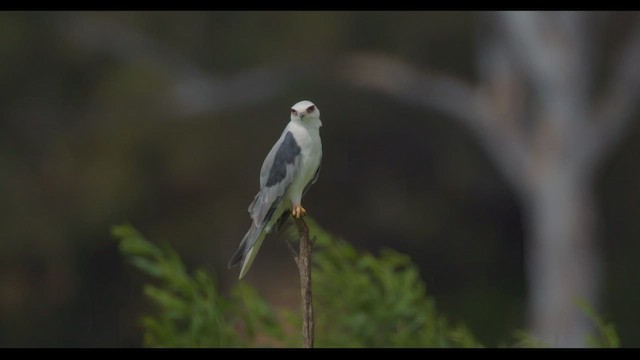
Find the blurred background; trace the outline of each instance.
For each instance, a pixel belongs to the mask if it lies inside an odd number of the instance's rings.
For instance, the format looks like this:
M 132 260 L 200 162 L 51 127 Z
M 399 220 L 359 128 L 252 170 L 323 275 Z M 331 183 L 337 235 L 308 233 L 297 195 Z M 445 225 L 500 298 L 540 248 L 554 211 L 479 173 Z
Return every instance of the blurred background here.
M 620 13 L 323 12 L 0 12 L 0 312 L 0 346 L 134 346 L 142 345 L 139 316 L 149 309 L 140 289 L 144 279 L 122 259 L 108 229 L 128 221 L 154 242 L 172 244 L 188 264 L 215 272 L 223 290 L 236 282 L 239 269 L 227 270 L 227 262 L 250 224 L 246 209 L 257 191 L 261 162 L 288 122 L 289 108 L 299 100 L 310 99 L 321 109 L 324 156 L 320 177 L 303 202 L 318 224 L 360 248 L 375 252 L 385 247 L 409 254 L 418 265 L 429 292 L 447 318 L 467 324 L 482 342 L 495 346 L 515 330 L 531 328 L 543 338 L 550 327 L 566 325 L 567 343 L 584 328 L 579 318 L 559 325 L 548 322 L 566 310 L 567 299 L 584 298 L 617 327 L 623 346 L 640 346 L 640 317 L 634 306 L 640 303 L 640 273 L 635 266 L 640 256 L 640 165 L 640 113 L 637 107 L 640 78 L 640 16 L 636 12 Z M 299 307 L 297 270 L 280 236 L 268 238 L 246 279 L 275 306 Z

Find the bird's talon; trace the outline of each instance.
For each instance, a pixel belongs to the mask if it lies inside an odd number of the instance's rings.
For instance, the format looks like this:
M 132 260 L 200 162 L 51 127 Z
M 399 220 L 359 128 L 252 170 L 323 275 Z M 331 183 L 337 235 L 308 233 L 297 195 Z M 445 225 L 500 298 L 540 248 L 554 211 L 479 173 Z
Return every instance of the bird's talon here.
M 296 205 L 295 207 L 294 205 L 292 212 L 292 216 L 297 219 L 301 217 L 306 215 L 306 210 L 302 207 L 298 205 Z

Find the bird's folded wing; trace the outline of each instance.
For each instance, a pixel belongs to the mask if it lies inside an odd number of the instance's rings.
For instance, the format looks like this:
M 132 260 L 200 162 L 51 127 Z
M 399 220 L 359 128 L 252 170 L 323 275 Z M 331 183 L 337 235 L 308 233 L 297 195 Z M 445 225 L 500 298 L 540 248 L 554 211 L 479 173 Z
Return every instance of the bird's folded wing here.
M 260 176 L 260 191 L 249 208 L 251 217 L 256 225 L 261 225 L 268 222 L 276 209 L 293 180 L 299 172 L 301 164 L 301 150 L 291 133 L 286 128 L 282 135 L 271 150 L 265 159 L 262 166 Z

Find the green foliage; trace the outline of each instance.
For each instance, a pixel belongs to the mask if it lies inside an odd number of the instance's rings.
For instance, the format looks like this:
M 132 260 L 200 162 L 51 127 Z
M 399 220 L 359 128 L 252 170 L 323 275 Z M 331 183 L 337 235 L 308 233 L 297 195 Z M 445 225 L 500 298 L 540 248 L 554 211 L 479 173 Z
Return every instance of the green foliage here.
M 219 295 L 214 281 L 206 272 L 199 270 L 192 275 L 187 274 L 184 266 L 178 255 L 169 246 L 162 249 L 145 240 L 132 226 L 124 225 L 113 228 L 113 235 L 120 239 L 120 251 L 128 256 L 131 263 L 145 273 L 157 279 L 160 285 L 145 285 L 144 293 L 158 308 L 156 315 L 146 316 L 141 320 L 145 330 L 144 345 L 152 347 L 205 347 L 238 346 L 240 342 L 233 326 L 235 314 L 231 310 L 234 304 L 231 300 L 225 299 Z
M 590 305 L 583 301 L 579 301 L 578 304 L 581 308 L 595 324 L 597 332 L 597 335 L 593 337 L 589 337 L 587 340 L 590 345 L 594 347 L 605 348 L 616 348 L 620 347 L 620 340 L 614 325 L 613 323 L 607 322 L 600 316 L 595 311 Z
M 142 322 L 145 332 L 144 340 L 145 346 L 154 347 L 223 347 L 248 346 L 253 344 L 264 345 L 256 341 L 257 334 L 282 342 L 285 336 L 274 313 L 267 303 L 248 285 L 240 284 L 234 289 L 231 297 L 225 299 L 218 291 L 214 278 L 202 270 L 197 270 L 193 275 L 187 273 L 180 257 L 169 247 L 160 248 L 148 241 L 130 225 L 122 225 L 113 227 L 112 234 L 120 240 L 120 251 L 128 256 L 131 263 L 143 272 L 158 280 L 158 286 L 146 284 L 143 291 L 158 309 L 154 315 L 143 316 Z
M 409 257 L 389 249 L 383 250 L 379 256 L 359 252 L 344 240 L 336 239 L 309 220 L 310 226 L 316 239 L 313 274 L 315 303 L 318 332 L 317 342 L 318 346 L 335 347 L 451 347 L 456 346 L 477 347 L 481 346 L 465 328 L 453 328 L 448 325 L 446 319 L 437 313 L 434 300 L 427 296 L 424 284 L 420 278 L 418 270 Z M 293 232 L 292 237 L 298 236 Z
M 515 338 L 515 342 L 511 347 L 520 348 L 547 348 L 550 346 L 535 338 L 530 334 L 522 330 L 518 330 L 514 332 L 513 338 Z
M 425 286 L 415 265 L 408 256 L 389 249 L 381 251 L 379 256 L 360 252 L 348 243 L 331 235 L 307 217 L 315 243 L 313 258 L 313 285 L 317 347 L 483 347 L 466 327 L 451 325 L 437 310 L 434 300 L 427 295 Z M 157 281 L 157 285 L 145 285 L 144 292 L 157 308 L 154 314 L 143 317 L 145 347 L 208 347 L 301 346 L 299 331 L 301 320 L 299 314 L 283 309 L 274 309 L 248 284 L 240 281 L 232 288 L 228 297 L 222 296 L 218 291 L 214 277 L 199 269 L 189 275 L 179 256 L 169 246 L 159 247 L 146 240 L 130 225 L 113 227 L 113 235 L 119 239 L 120 250 L 134 266 Z M 590 340 L 591 345 L 598 347 L 618 347 L 620 343 L 614 325 L 604 322 L 588 305 L 580 304 L 593 320 L 598 330 L 598 336 Z M 526 333 L 517 330 L 513 347 L 547 347 Z M 293 227 L 289 233 L 290 238 L 297 239 L 297 233 Z
M 620 341 L 617 332 L 613 323 L 607 322 L 599 315 L 595 311 L 589 304 L 582 300 L 578 300 L 576 303 L 591 320 L 596 330 L 595 335 L 587 337 L 587 344 L 592 347 L 597 348 L 620 348 Z M 516 331 L 514 335 L 516 342 L 513 346 L 515 347 L 528 348 L 548 348 L 552 346 L 535 338 L 529 334 L 523 331 Z

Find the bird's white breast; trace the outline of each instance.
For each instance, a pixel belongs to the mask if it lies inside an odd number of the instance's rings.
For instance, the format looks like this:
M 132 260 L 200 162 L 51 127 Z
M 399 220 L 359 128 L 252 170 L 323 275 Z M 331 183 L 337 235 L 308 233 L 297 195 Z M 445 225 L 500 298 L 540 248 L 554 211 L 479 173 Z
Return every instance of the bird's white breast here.
M 288 194 L 291 201 L 295 203 L 300 203 L 304 188 L 313 177 L 320 163 L 322 156 L 322 146 L 318 128 L 314 126 L 305 126 L 299 123 L 291 122 L 288 127 L 301 149 L 301 163 L 300 172 L 296 177 L 292 183 Z

